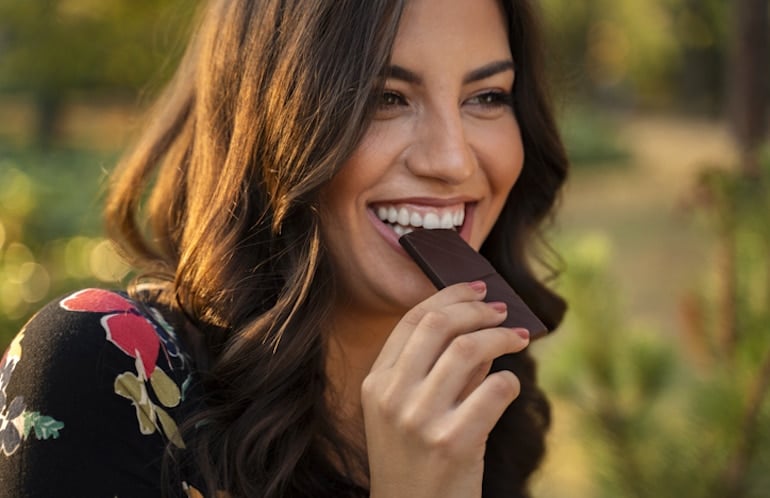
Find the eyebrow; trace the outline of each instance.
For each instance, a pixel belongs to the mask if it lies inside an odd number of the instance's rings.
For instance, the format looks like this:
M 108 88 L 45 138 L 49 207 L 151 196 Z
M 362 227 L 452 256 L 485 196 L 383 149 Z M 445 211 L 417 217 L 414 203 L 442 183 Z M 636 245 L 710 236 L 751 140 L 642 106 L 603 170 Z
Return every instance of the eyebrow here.
M 499 61 L 495 61 L 473 70 L 466 74 L 463 79 L 463 84 L 466 84 L 482 80 L 506 71 L 514 71 L 515 67 L 513 60 L 503 60 Z M 386 70 L 386 77 L 401 80 L 405 82 L 418 85 L 422 83 L 422 78 L 416 73 L 399 65 L 390 65 Z

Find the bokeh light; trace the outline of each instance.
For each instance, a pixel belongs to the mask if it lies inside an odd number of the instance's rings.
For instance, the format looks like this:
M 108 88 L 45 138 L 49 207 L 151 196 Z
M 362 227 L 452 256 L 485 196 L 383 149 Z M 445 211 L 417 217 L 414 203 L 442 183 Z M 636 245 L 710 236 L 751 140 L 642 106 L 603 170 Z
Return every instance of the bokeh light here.
M 98 241 L 84 236 L 76 236 L 66 242 L 64 254 L 64 264 L 66 272 L 70 278 L 83 279 L 90 277 L 92 275 L 91 271 L 90 254 L 98 244 Z
M 12 242 L 5 251 L 3 257 L 3 265 L 6 278 L 16 283 L 22 283 L 25 279 L 22 269 L 25 263 L 34 263 L 35 259 L 30 249 L 24 244 L 17 242 Z
M 33 182 L 28 175 L 17 169 L 11 164 L 6 162 L 0 165 L 0 204 L 7 215 L 11 217 L 22 217 L 28 214 L 36 205 Z
M 129 273 L 130 268 L 120 256 L 116 252 L 111 242 L 107 240 L 102 240 L 95 245 L 91 250 L 89 258 L 89 267 L 94 277 L 104 282 L 119 282 Z

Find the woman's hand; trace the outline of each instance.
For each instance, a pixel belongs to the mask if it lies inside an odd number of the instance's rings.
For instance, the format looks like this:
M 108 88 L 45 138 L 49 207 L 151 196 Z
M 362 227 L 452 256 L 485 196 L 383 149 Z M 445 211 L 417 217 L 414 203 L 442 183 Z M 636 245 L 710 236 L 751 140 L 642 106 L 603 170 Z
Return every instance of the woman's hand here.
M 520 351 L 529 343 L 527 331 L 497 327 L 506 317 L 505 303 L 483 303 L 486 287 L 482 281 L 451 286 L 438 292 L 408 312 L 392 332 L 362 385 L 362 401 L 370 469 L 371 498 L 480 498 L 485 446 L 488 435 L 506 408 L 519 394 L 519 381 L 512 372 L 502 371 L 487 375 L 493 359 L 505 354 Z

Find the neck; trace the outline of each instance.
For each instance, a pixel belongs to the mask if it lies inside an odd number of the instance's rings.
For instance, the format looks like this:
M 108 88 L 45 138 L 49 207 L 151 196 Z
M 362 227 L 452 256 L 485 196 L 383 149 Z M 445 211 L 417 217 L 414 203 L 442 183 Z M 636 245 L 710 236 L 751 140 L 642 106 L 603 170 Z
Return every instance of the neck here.
M 353 453 L 361 455 L 365 466 L 354 470 L 353 479 L 363 486 L 368 487 L 369 478 L 366 463 L 366 446 L 365 431 L 361 401 L 361 385 L 393 329 L 402 316 L 397 313 L 373 313 L 347 301 L 340 304 L 339 300 L 332 312 L 329 322 L 327 349 L 325 368 L 328 381 L 327 400 L 335 413 L 337 426 L 343 436 L 354 448 Z
M 369 372 L 382 347 L 401 316 L 396 314 L 374 314 L 370 310 L 362 311 L 353 305 L 338 305 L 332 313 L 326 367 L 327 376 L 331 385 L 334 405 L 340 407 L 346 419 L 361 419 L 361 409 L 360 388 L 364 379 Z

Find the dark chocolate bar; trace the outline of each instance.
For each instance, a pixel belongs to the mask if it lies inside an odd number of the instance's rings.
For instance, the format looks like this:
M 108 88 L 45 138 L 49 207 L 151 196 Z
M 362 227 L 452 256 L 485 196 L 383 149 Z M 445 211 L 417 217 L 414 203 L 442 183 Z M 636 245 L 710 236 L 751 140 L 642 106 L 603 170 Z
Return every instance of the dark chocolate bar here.
M 508 305 L 508 316 L 501 326 L 527 328 L 532 340 L 547 335 L 548 329 L 528 307 L 504 279 L 499 275 L 490 262 L 465 242 L 456 231 L 448 229 L 424 229 L 411 232 L 400 237 L 399 242 L 438 289 L 458 283 L 482 280 L 487 284 L 486 302 L 501 301 Z

